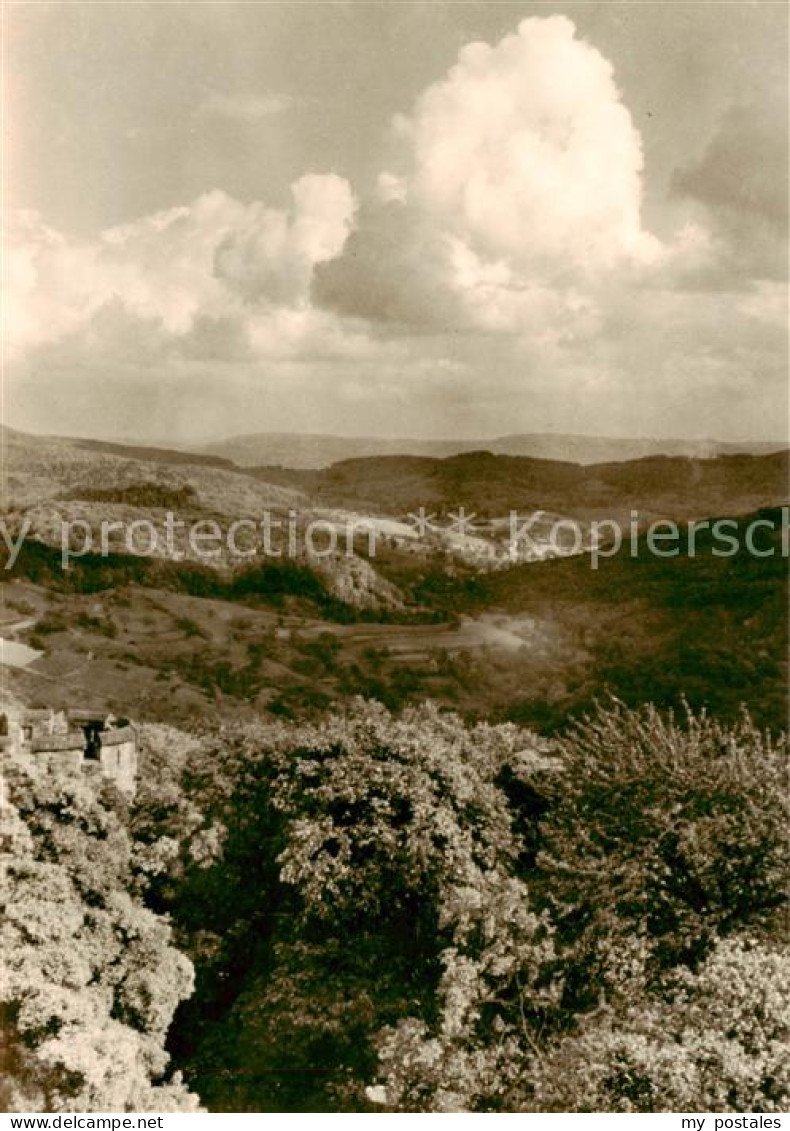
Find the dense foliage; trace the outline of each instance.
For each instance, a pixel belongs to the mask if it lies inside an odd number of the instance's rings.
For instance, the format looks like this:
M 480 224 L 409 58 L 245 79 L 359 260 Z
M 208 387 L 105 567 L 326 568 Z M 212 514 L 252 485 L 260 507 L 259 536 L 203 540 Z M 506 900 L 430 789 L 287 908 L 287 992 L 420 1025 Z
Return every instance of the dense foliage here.
M 110 487 L 80 486 L 66 493 L 66 497 L 86 501 L 124 504 L 131 507 L 148 508 L 158 508 L 176 510 L 188 507 L 199 509 L 200 502 L 198 494 L 194 487 L 187 483 L 178 487 L 154 481 L 141 481 L 120 486 Z
M 12 766 L 7 779 L 8 798 L 2 809 L 3 920 L 0 947 L 3 957 L 3 976 L 0 980 L 0 1012 L 4 1037 L 3 1110 L 60 1112 L 109 1111 L 197 1111 L 198 1101 L 169 1070 L 164 1040 L 177 1003 L 192 991 L 192 964 L 171 945 L 169 924 L 143 906 L 135 894 L 130 864 L 131 845 L 120 814 L 81 783 L 60 783 L 40 779 Z
M 193 1088 L 215 1110 L 494 1110 L 789 1110 L 787 1058 L 790 964 L 780 948 L 786 937 L 787 747 L 762 735 L 745 719 L 729 729 L 701 715 L 675 719 L 613 705 L 550 746 L 513 725 L 465 727 L 459 719 L 428 707 L 393 716 L 376 704 L 362 703 L 346 714 L 317 724 L 231 727 L 173 755 L 171 736 L 160 730 L 149 739 L 149 783 L 133 817 L 137 863 L 153 907 L 172 912 L 177 936 L 199 969 L 196 993 L 178 1012 L 171 1049 Z
M 677 717 L 612 704 L 550 743 L 512 724 L 471 726 L 431 705 L 393 715 L 379 704 L 359 700 L 349 711 L 314 723 L 235 724 L 195 737 L 162 726 L 145 729 L 140 790 L 131 811 L 109 787 L 99 794 L 79 782 L 45 780 L 12 765 L 4 821 L 5 885 L 3 1023 L 8 1033 L 6 1107 L 18 1110 L 194 1110 L 198 1100 L 219 1111 L 790 1111 L 790 960 L 787 955 L 788 748 L 785 740 L 767 738 L 744 716 L 732 727 L 690 711 Z
M 579 1031 L 555 1044 L 534 1066 L 531 1101 L 536 1111 L 708 1111 L 787 1112 L 790 1093 L 790 1015 L 790 965 L 786 952 L 746 937 L 719 942 L 698 971 L 680 967 L 661 993 L 640 997 L 616 1014 L 603 1010 L 581 1021 Z

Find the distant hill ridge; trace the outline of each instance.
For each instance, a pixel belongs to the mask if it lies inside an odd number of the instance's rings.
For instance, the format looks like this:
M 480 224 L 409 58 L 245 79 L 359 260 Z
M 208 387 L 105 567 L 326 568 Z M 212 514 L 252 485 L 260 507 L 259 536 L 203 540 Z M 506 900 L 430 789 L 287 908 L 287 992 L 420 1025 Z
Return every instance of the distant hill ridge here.
M 490 439 L 436 439 L 344 436 L 315 433 L 263 432 L 232 436 L 223 440 L 206 443 L 171 442 L 168 446 L 134 440 L 125 441 L 38 435 L 0 425 L 0 442 L 58 442 L 96 452 L 172 464 L 201 464 L 225 469 L 273 467 L 316 470 L 349 460 L 385 457 L 411 457 L 437 459 L 481 453 L 584 465 L 631 461 L 657 456 L 711 459 L 721 455 L 764 455 L 790 449 L 790 441 L 731 441 L 601 437 L 567 433 L 535 433 L 511 434 Z
M 789 443 L 780 441 L 724 442 L 709 439 L 689 440 L 599 437 L 574 434 L 547 433 L 515 434 L 489 439 L 473 439 L 465 440 L 342 436 L 318 434 L 272 432 L 233 436 L 225 440 L 194 446 L 197 453 L 231 460 L 241 466 L 279 465 L 288 468 L 320 469 L 342 460 L 392 455 L 441 458 L 477 451 L 486 451 L 500 455 L 521 456 L 582 464 L 620 462 L 657 455 L 711 458 L 723 454 L 763 454 L 787 448 Z
M 780 451 L 763 455 L 725 454 L 709 459 L 659 455 L 592 465 L 476 451 L 442 458 L 419 456 L 384 456 L 343 460 L 323 469 L 257 468 L 254 474 L 265 482 L 301 490 L 317 504 L 379 510 L 391 513 L 413 511 L 422 506 L 438 512 L 461 506 L 482 516 L 506 515 L 510 510 L 548 510 L 582 519 L 612 517 L 627 525 L 631 509 L 641 512 L 641 517 L 701 518 L 717 513 L 742 514 L 766 505 L 783 505 L 790 494 L 790 451 Z
M 644 521 L 652 517 L 701 518 L 714 514 L 742 514 L 764 506 L 780 506 L 788 501 L 790 451 L 786 449 L 761 454 L 720 452 L 711 459 L 688 455 L 648 454 L 631 460 L 615 459 L 591 465 L 576 461 L 497 453 L 478 449 L 442 456 L 382 454 L 341 459 L 327 467 L 243 466 L 226 462 L 224 457 L 97 441 L 34 436 L 7 429 L 3 433 L 3 496 L 20 508 L 44 498 L 81 498 L 97 484 L 114 491 L 156 487 L 172 491 L 193 490 L 200 505 L 223 514 L 250 514 L 271 506 L 343 507 L 397 516 L 424 507 L 444 513 L 463 505 L 467 513 L 493 517 L 516 511 L 543 510 L 587 520 L 609 516 L 627 525 L 631 510 L 639 510 Z

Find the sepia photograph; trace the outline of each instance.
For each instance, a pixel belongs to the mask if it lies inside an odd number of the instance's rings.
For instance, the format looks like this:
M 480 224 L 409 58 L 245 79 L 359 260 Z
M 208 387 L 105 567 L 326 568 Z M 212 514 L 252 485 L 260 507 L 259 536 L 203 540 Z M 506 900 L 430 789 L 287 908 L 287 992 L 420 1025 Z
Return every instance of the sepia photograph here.
M 0 368 L 0 1131 L 224 1127 L 245 1115 L 526 1114 L 546 1131 L 551 1117 L 658 1116 L 674 1130 L 781 1129 L 790 1115 L 790 396 L 788 334 L 790 6 L 775 0 L 2 0 L 2 200 Z

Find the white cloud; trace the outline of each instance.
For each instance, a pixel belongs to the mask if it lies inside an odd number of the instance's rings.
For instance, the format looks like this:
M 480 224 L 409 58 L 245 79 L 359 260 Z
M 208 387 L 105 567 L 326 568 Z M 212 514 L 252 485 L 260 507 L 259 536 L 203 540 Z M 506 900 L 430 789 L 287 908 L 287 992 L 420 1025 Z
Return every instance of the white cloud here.
M 733 105 L 722 117 L 707 146 L 696 161 L 675 170 L 671 186 L 678 198 L 696 203 L 711 234 L 716 253 L 700 267 L 702 284 L 737 287 L 744 278 L 787 281 L 788 176 L 787 97 L 784 91 L 779 105 Z
M 92 241 L 76 241 L 48 229 L 34 213 L 22 213 L 8 232 L 9 274 L 8 337 L 11 350 L 17 354 L 37 345 L 108 324 L 96 318 L 105 307 L 158 327 L 165 334 L 176 338 L 188 335 L 199 322 L 204 330 L 207 319 L 223 319 L 254 328 L 259 338 L 261 321 L 273 320 L 278 311 L 307 308 L 313 269 L 341 251 L 353 222 L 355 201 L 348 183 L 336 174 L 302 176 L 292 187 L 293 204 L 289 210 L 269 208 L 258 201 L 246 205 L 215 189 L 190 204 L 163 211 L 108 230 Z M 293 327 L 294 322 L 279 314 L 280 320 Z
M 214 270 L 227 285 L 247 299 L 267 298 L 281 304 L 306 302 L 314 267 L 335 257 L 341 252 L 351 228 L 356 205 L 349 184 L 335 175 L 306 175 L 292 185 L 294 205 L 291 215 L 259 204 L 248 205 L 243 218 L 224 234 L 215 248 Z
M 599 308 L 610 288 L 644 279 L 699 254 L 705 238 L 701 230 L 664 245 L 646 229 L 641 218 L 643 161 L 640 135 L 618 93 L 610 63 L 593 47 L 577 37 L 573 23 L 563 16 L 527 19 L 494 46 L 476 42 L 463 48 L 448 74 L 421 93 L 410 116 L 395 119 L 403 156 L 401 170 L 380 173 L 376 194 L 384 206 L 365 208 L 344 256 L 318 272 L 317 294 L 333 308 L 369 317 L 378 307 L 383 321 L 396 321 L 411 311 L 415 326 L 446 326 L 451 316 L 459 328 L 531 335 L 540 340 L 588 335 L 600 321 Z M 394 223 L 400 230 L 385 279 L 380 257 Z
M 774 281 L 759 281 L 753 289 L 746 293 L 738 305 L 739 312 L 763 325 L 775 328 L 785 335 L 788 322 L 788 289 L 786 283 L 778 283 Z
M 562 16 L 528 19 L 494 46 L 476 42 L 465 47 L 447 76 L 420 95 L 411 118 L 399 120 L 398 127 L 412 150 L 410 194 L 440 227 L 451 232 L 482 259 L 504 262 L 528 278 L 561 285 L 580 274 L 588 278 L 625 266 L 649 264 L 661 256 L 661 243 L 642 226 L 641 211 L 643 158 L 640 136 L 616 88 L 611 65 L 595 48 L 576 37 L 574 23 Z

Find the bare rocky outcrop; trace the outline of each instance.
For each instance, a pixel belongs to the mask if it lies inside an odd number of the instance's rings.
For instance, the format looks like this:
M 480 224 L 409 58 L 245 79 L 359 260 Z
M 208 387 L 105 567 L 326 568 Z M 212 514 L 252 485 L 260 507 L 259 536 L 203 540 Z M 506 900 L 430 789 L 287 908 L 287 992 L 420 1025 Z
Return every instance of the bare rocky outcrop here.
M 356 609 L 384 609 L 397 610 L 403 608 L 403 598 L 397 587 L 379 575 L 369 562 L 356 555 L 339 554 L 321 557 L 313 554 L 308 554 L 305 561 L 322 579 L 333 596 Z

